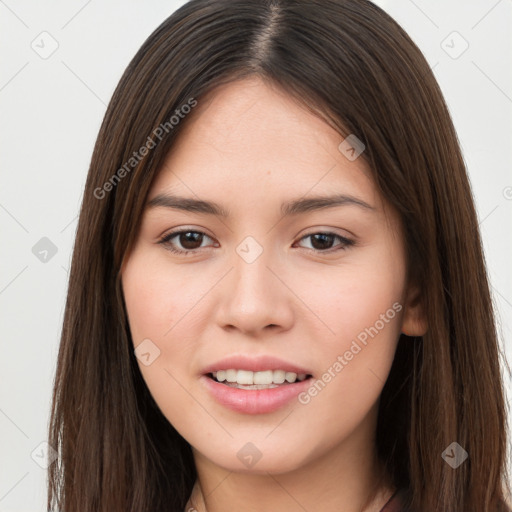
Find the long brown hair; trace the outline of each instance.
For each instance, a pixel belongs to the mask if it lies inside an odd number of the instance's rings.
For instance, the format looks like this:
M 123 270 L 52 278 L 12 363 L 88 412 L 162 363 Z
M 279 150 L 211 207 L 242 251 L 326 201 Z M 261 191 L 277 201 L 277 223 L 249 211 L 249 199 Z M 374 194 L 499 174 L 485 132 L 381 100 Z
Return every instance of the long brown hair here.
M 392 368 L 381 397 L 377 430 L 377 453 L 396 486 L 408 488 L 408 503 L 414 511 L 493 512 L 505 509 L 505 495 L 511 491 L 506 481 L 506 410 L 500 370 L 500 351 L 477 219 L 464 163 L 449 112 L 425 58 L 404 31 L 385 12 L 367 0 L 192 0 L 176 11 L 151 34 L 127 68 L 109 104 L 93 152 L 76 235 L 54 389 L 48 441 L 60 457 L 49 467 L 48 510 L 130 512 L 166 510 L 182 512 L 197 474 L 190 447 L 161 413 L 142 379 L 133 350 L 120 280 L 120 268 L 135 241 L 148 190 L 187 118 L 183 114 L 175 124 L 170 118 L 221 84 L 255 75 L 282 89 L 338 129 L 341 137 L 353 133 L 367 146 L 362 156 L 369 162 L 378 191 L 397 209 L 405 230 L 409 278 L 419 285 L 429 326 L 426 336 L 413 338 L 401 335 Z M 455 470 L 441 456 L 454 441 L 464 448 L 470 457 Z

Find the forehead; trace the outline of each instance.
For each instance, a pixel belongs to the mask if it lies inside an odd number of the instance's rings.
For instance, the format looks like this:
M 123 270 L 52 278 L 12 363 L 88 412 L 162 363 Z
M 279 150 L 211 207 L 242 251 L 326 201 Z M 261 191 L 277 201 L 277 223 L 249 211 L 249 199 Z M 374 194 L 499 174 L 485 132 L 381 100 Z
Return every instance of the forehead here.
M 231 201 L 237 197 L 255 201 L 267 199 L 278 191 L 285 192 L 287 196 L 324 195 L 336 193 L 363 196 L 365 201 L 374 204 L 379 202 L 368 165 L 362 156 L 352 162 L 337 148 L 344 138 L 337 131 L 281 90 L 269 85 L 258 78 L 250 78 L 220 86 L 198 100 L 198 106 L 185 118 L 178 137 L 153 185 L 150 197 L 165 190 L 202 196 L 220 195 Z

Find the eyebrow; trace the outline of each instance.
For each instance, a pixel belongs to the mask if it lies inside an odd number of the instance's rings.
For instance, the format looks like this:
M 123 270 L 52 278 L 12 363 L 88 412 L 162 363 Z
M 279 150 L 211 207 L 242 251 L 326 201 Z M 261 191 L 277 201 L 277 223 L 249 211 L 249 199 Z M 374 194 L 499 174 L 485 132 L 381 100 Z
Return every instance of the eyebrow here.
M 297 215 L 322 209 L 330 208 L 348 205 L 356 206 L 369 211 L 376 211 L 375 207 L 372 206 L 360 199 L 349 195 L 337 194 L 337 195 L 302 198 L 286 202 L 281 205 L 281 212 L 283 216 Z M 174 195 L 158 194 L 146 204 L 147 208 L 163 207 L 198 213 L 218 216 L 223 217 L 229 217 L 230 213 L 220 205 L 214 202 L 182 197 Z

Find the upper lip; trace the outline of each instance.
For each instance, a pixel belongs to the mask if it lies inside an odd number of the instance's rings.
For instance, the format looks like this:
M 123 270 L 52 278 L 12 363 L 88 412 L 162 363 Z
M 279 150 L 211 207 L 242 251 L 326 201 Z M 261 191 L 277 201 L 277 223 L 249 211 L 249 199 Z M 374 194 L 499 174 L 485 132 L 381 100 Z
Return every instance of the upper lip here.
M 202 373 L 207 374 L 221 370 L 238 369 L 248 370 L 253 372 L 271 370 L 282 370 L 299 374 L 311 375 L 311 371 L 300 366 L 270 355 L 256 356 L 233 355 L 229 357 L 219 360 L 209 365 L 203 369 Z

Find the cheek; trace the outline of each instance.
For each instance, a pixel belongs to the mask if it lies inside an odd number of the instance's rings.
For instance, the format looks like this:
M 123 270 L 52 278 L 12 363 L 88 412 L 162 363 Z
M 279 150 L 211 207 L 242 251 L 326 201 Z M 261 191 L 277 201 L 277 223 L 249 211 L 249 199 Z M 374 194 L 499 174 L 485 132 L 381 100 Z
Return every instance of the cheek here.
M 184 265 L 177 267 L 171 271 L 167 255 L 156 253 L 143 247 L 133 252 L 123 271 L 122 279 L 124 296 L 132 340 L 141 373 L 151 393 L 159 405 L 163 407 L 169 406 L 168 419 L 184 406 L 191 407 L 193 403 L 186 403 L 190 398 L 179 384 L 187 381 L 191 377 L 188 373 L 199 349 L 202 310 L 201 302 L 211 286 L 209 278 L 198 278 L 198 272 L 190 266 Z M 149 364 L 138 353 L 151 353 Z
M 123 289 L 128 317 L 134 345 L 146 338 L 155 338 L 163 341 L 171 338 L 174 330 L 183 320 L 187 321 L 187 316 L 197 303 L 201 296 L 206 290 L 198 290 L 193 284 L 193 276 L 182 266 L 178 271 L 170 273 L 168 267 L 165 263 L 165 258 L 153 259 L 143 258 L 143 251 L 133 253 L 123 272 Z
M 369 261 L 338 268 L 328 279 L 320 279 L 305 284 L 302 293 L 308 297 L 308 306 L 316 312 L 324 325 L 321 336 L 313 331 L 309 333 L 309 338 L 316 340 L 313 356 L 317 362 L 316 366 L 319 370 L 318 385 L 304 398 L 304 402 L 315 401 L 317 407 L 323 407 L 325 415 L 337 424 L 348 409 L 353 412 L 353 418 L 361 418 L 378 398 L 391 368 L 400 331 L 403 306 L 402 301 L 404 281 L 404 272 L 398 254 L 394 264 L 390 259 L 373 258 Z
M 198 294 L 204 294 L 206 290 L 193 291 L 191 277 L 187 271 L 169 272 L 169 266 L 164 257 L 156 258 L 148 251 L 136 248 L 125 266 L 122 275 L 123 291 L 133 345 L 136 350 L 138 346 L 145 348 L 139 352 L 151 354 L 146 362 L 143 357 L 137 356 L 138 366 L 151 394 L 170 422 L 180 424 L 181 411 L 194 408 L 194 401 L 189 394 L 184 391 L 180 383 L 186 382 L 189 363 L 197 347 L 189 323 L 198 300 Z
M 341 348 L 345 344 L 376 324 L 379 331 L 390 331 L 399 332 L 400 314 L 404 283 L 404 272 L 399 264 L 393 265 L 385 261 L 371 260 L 373 261 L 342 265 L 334 269 L 328 268 L 324 270 L 325 276 L 317 274 L 314 278 L 302 281 L 297 295 L 304 298 L 305 305 L 316 314 L 323 325 L 325 334 L 321 337 L 326 345 Z M 319 339 L 318 334 L 311 339 Z M 396 302 L 400 305 L 393 307 Z M 384 320 L 380 319 L 384 315 Z

